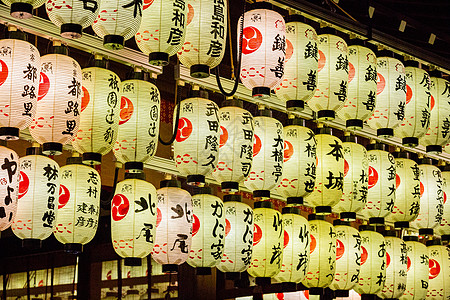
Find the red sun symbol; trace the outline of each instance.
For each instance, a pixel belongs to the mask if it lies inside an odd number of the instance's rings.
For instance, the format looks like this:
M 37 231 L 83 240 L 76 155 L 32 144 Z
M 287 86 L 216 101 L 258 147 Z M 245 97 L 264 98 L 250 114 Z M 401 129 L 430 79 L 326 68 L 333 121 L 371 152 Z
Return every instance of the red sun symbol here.
M 348 64 L 349 68 L 349 75 L 348 73 L 349 77 L 348 82 L 350 83 L 353 79 L 355 75 L 355 68 L 352 63 L 349 62 Z
M 62 184 L 60 184 L 59 194 L 59 198 L 58 209 L 60 209 L 64 207 L 68 202 L 70 198 L 70 192 L 66 186 Z
M 420 196 L 421 198 L 424 192 L 424 186 L 422 182 L 420 182 Z
M 143 10 L 147 9 L 154 1 L 155 0 L 144 0 L 143 3 Z
M 444 195 L 443 196 L 444 200 L 443 198 L 443 204 L 445 204 L 447 199 L 446 193 L 444 191 L 443 193 Z
M 318 50 L 319 54 L 318 67 L 318 72 L 320 72 L 324 67 L 326 63 L 326 58 L 324 54 L 321 50 Z
M 385 83 L 385 79 L 380 73 L 376 74 L 378 75 L 377 82 L 377 95 L 381 93 L 384 90 L 386 82 Z
M 191 134 L 193 129 L 192 124 L 190 120 L 184 117 L 183 117 L 179 119 L 179 120 L 176 138 L 177 143 L 178 142 L 182 142 L 188 138 Z
M 113 197 L 112 201 L 111 206 L 111 211 L 112 217 L 114 221 L 119 221 L 123 219 L 127 214 L 129 210 L 129 201 L 125 195 L 121 194 L 117 194 Z
M 220 126 L 220 133 L 219 148 L 220 148 L 225 145 L 228 139 L 228 132 L 226 128 L 222 126 Z
M 112 278 L 112 270 L 108 270 L 108 271 L 106 276 L 107 280 L 111 280 Z
M 199 230 L 200 228 L 200 221 L 196 215 L 194 213 L 193 215 L 192 236 L 195 236 Z
M 389 267 L 391 260 L 390 256 L 388 252 L 386 252 L 386 268 Z
M 293 46 L 291 42 L 287 39 L 286 40 L 286 55 L 285 60 L 286 62 L 292 57 L 294 49 L 293 50 Z
M 375 168 L 374 168 L 371 166 L 369 166 L 368 184 L 368 187 L 369 189 L 373 187 L 377 184 L 379 177 L 378 178 L 378 173 Z
M 396 189 L 400 186 L 401 182 L 401 179 L 399 175 L 397 173 L 396 176 Z
M 313 253 L 316 247 L 316 241 L 315 237 L 311 234 L 310 235 L 311 240 L 310 243 L 310 254 Z
M 263 37 L 261 33 L 257 28 L 252 26 L 248 26 L 243 29 L 242 49 L 242 53 L 245 54 L 250 54 L 258 50 L 262 43 Z
M 37 101 L 41 100 L 42 98 L 46 96 L 49 90 L 50 86 L 50 82 L 48 77 L 45 73 L 41 72 L 40 74 L 39 89 L 38 93 L 38 97 Z
M 7 78 L 9 73 L 7 64 L 2 60 L 0 60 L 1 67 L 0 76 L 0 87 L 5 82 Z
M 284 162 L 288 161 L 292 156 L 294 152 L 294 149 L 292 144 L 288 141 L 284 141 Z
M 253 157 L 255 157 L 260 152 L 262 145 L 260 138 L 255 134 L 254 133 L 255 140 L 254 138 L 253 151 Z
M 186 26 L 190 24 L 194 17 L 194 10 L 191 4 L 188 4 L 187 22 Z
M 158 227 L 161 222 L 162 218 L 162 214 L 159 208 L 157 208 L 157 214 L 156 223 L 156 227 Z
M 120 110 L 119 119 L 119 125 L 126 123 L 131 117 L 134 111 L 134 107 L 132 101 L 129 99 L 123 96 L 121 98 Z
M 276 293 L 276 296 L 277 300 L 284 300 L 284 298 L 285 300 L 284 293 Z
M 368 257 L 368 253 L 366 249 L 364 248 L 366 247 L 361 246 L 361 266 L 365 263 Z
M 81 108 L 81 112 L 83 112 L 89 103 L 90 99 L 90 95 L 87 89 L 83 86 L 82 87 L 82 91 Z
M 283 249 L 286 248 L 289 243 L 289 238 L 290 240 L 288 232 L 285 230 L 284 231 L 284 245 Z
M 253 241 L 253 246 L 257 245 L 260 241 L 262 237 L 262 231 L 259 225 L 255 224 L 254 224 Z
M 433 259 L 429 259 L 429 279 L 433 279 L 439 275 L 440 271 L 440 267 L 439 262 Z
M 409 257 L 407 257 L 407 272 L 409 272 L 411 265 L 411 261 Z
M 430 105 L 430 111 L 432 111 L 435 105 L 435 100 L 433 96 L 431 94 Z
M 336 239 L 336 260 L 340 259 L 343 256 L 345 252 L 345 247 L 343 243 L 338 239 Z
M 408 84 L 406 86 L 406 104 L 408 104 L 411 100 L 413 95 L 412 94 L 412 90 Z
M 21 199 L 28 191 L 30 182 L 28 176 L 22 171 L 20 171 L 19 176 L 19 186 L 18 199 Z
M 344 159 L 344 176 L 345 178 L 348 173 L 349 169 L 349 162 L 348 164 L 347 160 Z
M 227 236 L 231 229 L 231 224 L 228 219 L 225 219 L 225 236 Z

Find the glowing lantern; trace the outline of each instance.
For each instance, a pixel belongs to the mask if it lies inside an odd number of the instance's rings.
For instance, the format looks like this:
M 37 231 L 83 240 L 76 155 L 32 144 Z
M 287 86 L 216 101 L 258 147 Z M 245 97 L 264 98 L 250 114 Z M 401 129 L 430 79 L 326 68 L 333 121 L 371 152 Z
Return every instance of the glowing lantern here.
M 217 266 L 217 269 L 223 272 L 233 273 L 237 273 L 245 271 L 251 263 L 252 255 L 254 230 L 253 217 L 253 210 L 246 204 L 241 202 L 241 195 L 230 194 L 223 197 L 225 218 L 225 236 L 223 256 L 220 262 Z
M 118 50 L 124 48 L 124 42 L 134 36 L 137 32 L 141 23 L 143 3 L 142 1 L 128 0 L 111 0 L 109 1 L 101 1 L 98 15 L 96 19 L 92 24 L 92 28 L 97 35 L 103 38 L 104 47 L 113 50 Z
M 187 263 L 193 267 L 197 268 L 197 274 L 211 274 L 211 268 L 217 265 L 222 258 L 224 248 L 225 228 L 225 215 L 223 209 L 224 204 L 220 198 L 211 194 L 211 188 L 200 188 L 199 193 L 192 197 L 193 217 L 193 222 L 192 243 Z
M 12 226 L 13 233 L 18 237 L 23 240 L 23 245 L 34 247 L 40 245 L 41 240 L 48 238 L 53 233 L 54 222 L 57 215 L 58 203 L 58 194 L 60 185 L 59 166 L 55 161 L 45 156 L 39 155 L 40 148 L 36 147 L 27 148 L 27 155 L 20 158 L 20 177 L 18 197 L 17 210 Z
M 114 146 L 116 142 L 119 123 L 119 94 L 121 86 L 120 78 L 113 72 L 103 68 L 97 67 L 87 68 L 82 70 L 82 83 L 83 95 L 81 100 L 80 117 L 80 124 L 78 132 L 71 143 L 74 149 L 83 154 L 83 162 L 89 164 L 100 164 L 102 156 L 110 152 Z M 95 60 L 100 64 L 102 62 Z
M 426 299 L 448 299 L 450 296 L 450 288 L 449 284 L 450 274 L 450 251 L 448 247 L 441 245 L 439 240 L 435 240 L 431 241 L 427 241 L 429 262 L 429 281 Z
M 450 240 L 450 201 L 447 201 L 447 195 L 450 195 L 450 168 L 446 166 L 443 168 L 443 172 L 441 172 L 442 178 L 443 184 L 442 182 L 443 198 L 443 212 L 442 219 L 440 225 L 435 228 L 435 234 L 441 235 L 441 239 L 448 241 Z
M 33 15 L 33 9 L 35 9 L 41 6 L 45 3 L 45 0 L 4 0 L 3 3 L 10 7 L 10 13 L 12 17 L 20 19 L 28 19 L 32 17 Z
M 7 229 L 12 223 L 16 213 L 18 201 L 19 187 L 19 157 L 16 152 L 4 146 L 0 146 L 0 182 L 2 183 L 0 186 L 0 197 L 1 201 L 0 206 L 0 231 Z
M 349 77 L 349 67 L 347 55 L 348 51 L 346 42 L 341 38 L 335 35 L 329 34 L 322 34 L 318 36 L 319 61 L 318 66 L 318 75 L 319 79 L 317 84 L 317 88 L 313 97 L 307 102 L 310 108 L 317 113 L 317 120 L 331 120 L 335 118 L 335 112 L 343 106 L 347 96 L 347 89 Z
M 191 245 L 193 224 L 192 202 L 191 195 L 186 191 L 180 188 L 181 182 L 174 180 L 165 180 L 161 182 L 161 187 L 157 192 L 157 196 L 158 202 L 157 207 L 156 236 L 152 253 L 152 258 L 158 263 L 163 265 L 163 272 L 176 272 L 179 265 L 185 262 L 188 258 Z
M 418 236 L 404 236 L 404 240 L 406 244 L 407 252 L 407 267 L 406 288 L 403 294 L 399 299 L 406 300 L 425 299 L 427 293 L 428 281 L 429 281 L 428 276 L 429 269 L 428 248 L 422 243 L 418 242 Z
M 237 32 L 242 32 L 242 45 L 240 45 L 240 37 L 238 33 L 238 48 L 241 47 L 242 54 L 241 63 L 240 78 L 245 87 L 252 90 L 253 97 L 260 97 L 262 98 L 270 96 L 270 90 L 276 88 L 283 78 L 285 62 L 286 50 L 285 23 L 283 17 L 278 13 L 270 9 L 272 5 L 262 2 L 254 3 L 253 9 L 244 13 L 242 22 L 242 15 L 240 19 Z
M 152 0 L 144 3 L 142 21 L 139 29 L 135 36 L 136 42 L 138 47 L 141 51 L 149 56 L 149 61 L 151 65 L 166 66 L 169 62 L 169 57 L 177 53 L 181 48 L 185 39 L 185 34 L 187 6 L 184 0 Z M 191 22 L 188 16 L 187 22 Z
M 303 110 L 305 101 L 306 102 L 313 97 L 317 84 L 318 58 L 317 34 L 314 28 L 299 21 L 303 18 L 298 15 L 290 15 L 288 24 L 286 22 L 286 54 L 285 61 L 284 76 L 279 86 L 275 89 L 277 97 L 281 100 L 286 101 L 286 106 L 288 110 Z
M 187 67 L 190 67 L 190 73 L 193 78 L 203 78 L 208 77 L 210 73 L 210 69 L 214 68 L 219 65 L 222 60 L 225 50 L 226 38 L 228 25 L 227 1 L 191 0 L 187 1 L 188 8 L 185 38 L 184 44 L 181 49 L 177 54 L 181 63 Z
M 373 129 L 377 129 L 377 136 L 382 137 L 390 137 L 394 135 L 394 128 L 400 124 L 403 120 L 405 115 L 406 91 L 406 87 L 405 70 L 404 66 L 400 60 L 387 56 L 392 54 L 390 53 L 384 56 L 382 52 L 377 59 L 377 70 L 378 74 L 376 103 L 374 111 L 371 117 L 367 120 L 367 124 Z

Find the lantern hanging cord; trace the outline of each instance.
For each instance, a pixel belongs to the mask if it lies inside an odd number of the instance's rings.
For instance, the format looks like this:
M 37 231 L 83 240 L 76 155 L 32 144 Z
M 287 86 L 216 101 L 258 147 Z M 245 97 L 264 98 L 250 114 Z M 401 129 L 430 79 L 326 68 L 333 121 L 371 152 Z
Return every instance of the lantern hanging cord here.
M 160 143 L 166 146 L 168 146 L 172 144 L 176 138 L 179 121 L 180 107 L 180 105 L 178 105 L 178 83 L 176 80 L 175 87 L 175 93 L 174 97 L 176 110 L 175 122 L 172 135 L 169 141 L 164 141 L 161 136 L 159 133 L 158 139 Z M 179 64 L 179 60 L 178 63 L 176 64 Z

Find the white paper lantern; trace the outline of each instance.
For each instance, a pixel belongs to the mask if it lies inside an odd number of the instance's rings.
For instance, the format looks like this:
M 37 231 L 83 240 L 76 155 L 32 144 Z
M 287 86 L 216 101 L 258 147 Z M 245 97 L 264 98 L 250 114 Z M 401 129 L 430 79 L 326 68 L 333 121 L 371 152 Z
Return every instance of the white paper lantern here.
M 211 69 L 219 65 L 225 52 L 226 39 L 228 26 L 228 14 L 227 1 L 191 0 L 187 0 L 188 10 L 186 24 L 185 40 L 181 49 L 177 52 L 180 62 L 187 67 L 189 67 L 191 76 L 195 78 L 204 78 L 209 76 Z
M 98 15 L 96 19 L 92 24 L 92 28 L 97 35 L 103 38 L 104 47 L 113 50 L 118 50 L 124 48 L 124 42 L 134 36 L 137 32 L 140 26 L 142 15 L 143 3 L 142 1 L 128 0 L 109 0 L 105 1 L 101 1 Z
M 0 41 L 1 54 L 0 59 L 1 68 L 0 75 L 0 93 L 2 96 L 0 100 L 0 139 L 19 139 L 19 130 L 22 130 L 29 126 L 35 116 L 39 87 L 39 75 L 41 67 L 39 51 L 35 46 L 25 41 L 17 39 L 4 39 Z
M 81 164 L 81 157 L 72 157 L 67 160 L 67 165 L 60 168 L 60 183 L 58 207 L 58 213 L 55 220 L 54 233 L 55 238 L 64 245 L 66 251 L 77 253 L 82 251 L 82 246 L 90 242 L 94 237 L 97 230 L 100 211 L 101 177 L 99 173 L 93 168 Z
M 382 137 L 390 137 L 394 135 L 394 128 L 398 126 L 403 120 L 405 115 L 406 93 L 406 87 L 405 70 L 404 66 L 400 60 L 387 56 L 379 57 L 377 59 L 377 70 L 378 74 L 376 103 L 374 111 L 371 117 L 367 120 L 367 124 L 373 129 L 377 130 L 377 136 Z
M 4 0 L 3 3 L 10 7 L 10 13 L 14 18 L 23 19 L 28 19 L 32 17 L 33 15 L 33 9 L 35 9 L 43 5 L 46 1 L 44 0 Z
M 279 86 L 275 89 L 277 97 L 281 100 L 286 102 L 286 108 L 289 110 L 302 110 L 304 107 L 304 103 L 308 101 L 313 96 L 317 86 L 318 58 L 317 34 L 313 27 L 301 22 L 302 17 L 298 15 L 290 15 L 288 24 L 286 22 L 286 54 L 285 61 L 284 76 Z
M 191 246 L 192 236 L 192 225 L 193 221 L 192 202 L 191 195 L 186 191 L 180 188 L 180 182 L 175 180 L 166 180 L 161 182 L 161 187 L 157 192 L 157 197 L 158 201 L 157 208 L 156 236 L 152 253 L 152 258 L 159 264 L 163 264 L 163 272 L 172 272 L 177 271 L 177 266 L 183 263 L 187 260 Z
M 450 250 L 448 247 L 440 245 L 439 240 L 435 240 L 427 243 L 428 248 L 429 264 L 429 281 L 426 299 L 436 300 L 447 299 L 450 297 L 450 288 L 449 284 L 450 276 Z
M 38 143 L 43 145 L 43 153 L 49 155 L 57 155 L 62 153 L 62 146 L 71 141 L 77 134 L 80 121 L 81 100 L 82 92 L 81 82 L 82 78 L 81 69 L 77 61 L 67 55 L 59 54 L 49 54 L 41 57 L 41 75 L 37 108 L 33 121 L 29 127 L 31 135 Z
M 17 209 L 19 189 L 19 176 L 20 172 L 19 163 L 19 157 L 16 152 L 4 146 L 0 146 L 0 195 L 0 232 L 8 228 L 9 228 L 14 219 Z
M 135 36 L 136 42 L 138 47 L 141 51 L 149 56 L 149 63 L 153 65 L 164 66 L 169 63 L 169 57 L 177 53 L 181 48 L 184 43 L 185 37 L 185 29 L 189 18 L 187 18 L 187 4 L 185 0 L 152 0 L 144 3 L 142 21 L 139 29 Z
M 240 79 L 244 86 L 251 90 L 253 97 L 265 98 L 270 96 L 270 90 L 275 88 L 282 81 L 284 74 L 286 50 L 285 22 L 282 16 L 271 8 L 267 3 L 255 3 L 254 7 L 243 14 L 243 23 L 241 16 L 238 22 L 238 47 L 241 47 L 241 51 L 242 55 L 241 60 Z M 240 32 L 242 32 L 242 46 L 240 43 Z
M 97 0 L 82 1 L 76 0 L 51 0 L 46 2 L 46 10 L 50 21 L 61 29 L 61 36 L 65 38 L 80 38 L 82 35 L 82 30 L 92 24 L 96 18 L 98 14 L 101 1 Z
M 348 81 L 349 77 L 348 60 L 348 51 L 346 42 L 341 38 L 335 35 L 329 34 L 322 34 L 318 36 L 319 59 L 318 66 L 318 74 L 319 78 L 316 91 L 314 95 L 308 102 L 309 107 L 317 114 L 317 120 L 331 120 L 335 118 L 335 112 L 343 106 L 347 96 Z
M 120 106 L 119 99 L 121 84 L 120 78 L 113 72 L 103 68 L 96 67 L 86 68 L 82 70 L 82 87 L 83 93 L 81 101 L 79 130 L 72 142 L 74 149 L 83 154 L 83 161 L 88 164 L 97 164 L 101 163 L 101 157 L 111 151 L 116 142 L 118 131 Z
M 443 213 L 441 223 L 435 229 L 435 234 L 441 235 L 441 239 L 448 241 L 450 240 L 450 201 L 447 201 L 447 195 L 450 195 L 450 170 L 448 167 L 444 167 L 444 171 L 442 173 L 441 171 L 442 179 L 443 201 Z
M 346 128 L 353 129 L 363 128 L 363 122 L 367 120 L 372 114 L 376 106 L 377 84 L 377 59 L 374 52 L 369 48 L 363 45 L 359 45 L 357 40 L 356 44 L 348 47 L 348 53 L 349 75 L 347 97 L 342 107 L 337 112 L 339 118 L 346 121 Z

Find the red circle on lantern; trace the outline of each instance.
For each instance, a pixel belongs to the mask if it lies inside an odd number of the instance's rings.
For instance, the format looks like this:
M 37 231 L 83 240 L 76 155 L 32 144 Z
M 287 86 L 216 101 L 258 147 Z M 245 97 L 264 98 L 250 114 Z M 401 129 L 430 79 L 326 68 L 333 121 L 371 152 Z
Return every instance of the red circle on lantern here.
M 401 182 L 401 179 L 399 175 L 397 173 L 396 176 L 396 189 L 400 186 Z
M 368 183 L 368 187 L 369 189 L 376 185 L 378 181 L 379 178 L 378 173 L 375 168 L 374 168 L 371 166 L 369 166 Z
M 121 98 L 120 110 L 119 119 L 119 125 L 126 123 L 131 117 L 134 111 L 134 107 L 132 101 L 129 99 L 123 96 Z
M 345 247 L 343 243 L 338 239 L 336 239 L 336 260 L 340 259 L 343 256 L 345 252 Z
M 424 186 L 422 182 L 420 182 L 420 196 L 421 198 L 424 192 Z
M 184 117 L 183 117 L 179 119 L 179 120 L 177 132 L 176 139 L 177 142 L 181 142 L 187 139 L 191 135 L 193 128 L 192 124 L 190 120 Z
M 316 247 L 316 241 L 315 237 L 311 234 L 310 235 L 311 240 L 310 245 L 310 254 L 313 253 Z
M 190 24 L 194 17 L 194 10 L 191 4 L 188 4 L 187 22 L 186 26 Z
M 19 184 L 18 199 L 21 199 L 28 191 L 30 182 L 28 176 L 22 171 L 20 171 L 19 176 Z
M 352 63 L 349 62 L 348 64 L 349 68 L 349 77 L 348 82 L 350 83 L 353 79 L 355 75 L 355 68 Z
M 66 186 L 62 184 L 60 184 L 59 194 L 58 209 L 60 209 L 64 207 L 68 202 L 70 198 L 70 192 Z
M 50 86 L 50 82 L 48 77 L 45 73 L 41 72 L 40 74 L 39 89 L 38 93 L 38 97 L 37 101 L 41 100 L 42 98 L 46 96 L 49 90 Z
M 147 9 L 154 1 L 155 0 L 144 0 L 143 3 L 143 10 Z
M 321 50 L 318 50 L 319 55 L 318 64 L 318 72 L 320 72 L 324 67 L 326 63 L 326 58 L 324 54 Z
M 220 126 L 220 133 L 219 148 L 220 148 L 224 145 L 225 145 L 228 139 L 228 132 L 226 128 L 222 126 Z
M 260 241 L 262 237 L 262 231 L 259 225 L 255 224 L 254 224 L 253 241 L 253 246 L 257 245 Z
M 348 173 L 349 169 L 349 165 L 347 161 L 347 160 L 344 159 L 344 178 Z
M 386 252 L 386 269 L 390 264 L 391 260 L 390 256 L 388 252 Z
M 258 50 L 262 43 L 263 37 L 261 33 L 257 28 L 252 26 L 248 26 L 243 29 L 242 48 L 242 53 L 245 54 L 250 54 Z
M 192 236 L 195 236 L 199 230 L 200 228 L 200 221 L 196 215 L 194 213 L 193 215 L 193 219 L 192 232 Z
M 433 279 L 439 275 L 440 271 L 440 265 L 437 261 L 433 259 L 429 259 L 429 279 Z
M 225 219 L 225 236 L 227 236 L 231 229 L 231 225 L 228 219 Z
M 291 42 L 286 38 L 286 55 L 285 60 L 286 62 L 292 57 L 294 49 L 293 50 L 293 46 Z
M 156 223 L 156 227 L 158 227 L 161 222 L 162 218 L 162 214 L 159 208 L 157 208 L 157 214 Z
M 381 93 L 384 90 L 386 82 L 385 83 L 385 78 L 379 73 L 378 72 L 377 81 L 377 95 Z
M 112 217 L 114 221 L 119 221 L 123 219 L 127 214 L 129 210 L 129 201 L 125 195 L 121 194 L 117 194 L 113 197 L 111 205 L 112 206 L 111 211 Z
M 0 76 L 0 86 L 5 82 L 7 78 L 9 73 L 7 64 L 2 60 L 0 60 L 1 67 Z
M 435 100 L 433 96 L 431 94 L 430 99 L 430 111 L 432 111 L 435 105 Z
M 408 272 L 411 266 L 411 261 L 408 255 L 407 260 L 407 272 Z
M 254 157 L 260 152 L 262 145 L 260 138 L 255 134 L 254 135 L 253 153 L 253 157 Z
M 276 293 L 277 300 L 284 300 L 285 299 L 284 294 L 285 293 Z
M 411 101 L 412 97 L 412 90 L 408 84 L 406 86 L 406 104 L 407 104 Z
M 284 231 L 284 247 L 282 248 L 286 248 L 289 243 L 289 238 L 290 240 L 288 232 L 285 230 Z
M 366 249 L 364 248 L 366 247 L 361 246 L 361 265 L 363 265 L 366 261 L 368 257 L 368 253 Z
M 447 199 L 446 193 L 444 192 L 443 191 L 443 196 L 444 200 L 443 198 L 443 204 L 445 204 Z
M 83 112 L 89 103 L 90 99 L 90 95 L 87 89 L 83 86 L 82 87 L 82 91 L 81 108 L 81 112 Z
M 288 141 L 284 141 L 284 162 L 288 161 L 292 156 L 294 152 L 294 149 L 292 144 Z

